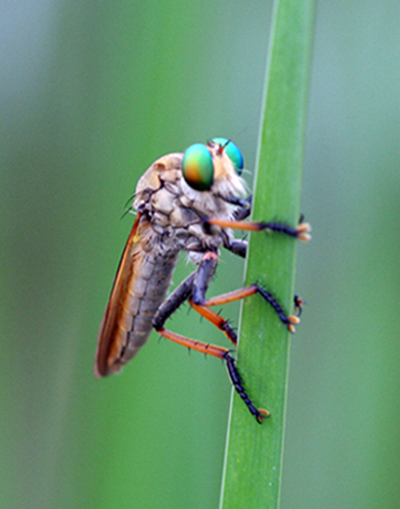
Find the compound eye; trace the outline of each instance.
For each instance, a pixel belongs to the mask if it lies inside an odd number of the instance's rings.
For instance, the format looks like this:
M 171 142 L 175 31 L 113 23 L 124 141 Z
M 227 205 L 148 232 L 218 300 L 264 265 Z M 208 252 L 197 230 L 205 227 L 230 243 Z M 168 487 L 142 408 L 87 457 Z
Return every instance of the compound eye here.
M 187 184 L 194 189 L 198 191 L 207 191 L 211 189 L 214 178 L 214 170 L 211 153 L 204 144 L 199 143 L 190 146 L 185 152 L 182 163 L 182 174 Z
M 231 141 L 221 137 L 217 137 L 212 139 L 213 142 L 223 147 L 225 152 L 228 156 L 232 162 L 235 169 L 238 174 L 241 175 L 243 169 L 244 163 L 243 157 L 238 147 Z

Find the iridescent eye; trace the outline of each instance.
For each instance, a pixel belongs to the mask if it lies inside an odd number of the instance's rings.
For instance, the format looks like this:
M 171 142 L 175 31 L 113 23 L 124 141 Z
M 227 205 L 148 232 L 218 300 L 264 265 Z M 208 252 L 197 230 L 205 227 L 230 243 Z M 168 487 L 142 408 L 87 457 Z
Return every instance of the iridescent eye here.
M 220 137 L 218 137 L 211 140 L 216 143 L 222 147 L 224 147 L 224 150 L 232 162 L 235 169 L 238 174 L 241 175 L 243 169 L 244 163 L 243 157 L 238 147 L 231 141 Z
M 214 171 L 212 157 L 206 146 L 198 143 L 190 146 L 185 152 L 182 163 L 182 173 L 185 180 L 189 186 L 198 191 L 209 191 L 213 183 L 214 175 Z

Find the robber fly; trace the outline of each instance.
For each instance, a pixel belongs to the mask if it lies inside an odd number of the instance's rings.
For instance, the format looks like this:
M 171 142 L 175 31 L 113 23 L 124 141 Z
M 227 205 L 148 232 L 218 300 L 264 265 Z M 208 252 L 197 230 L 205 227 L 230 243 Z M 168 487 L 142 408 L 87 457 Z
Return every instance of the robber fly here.
M 115 373 L 134 356 L 146 342 L 153 328 L 163 337 L 189 348 L 224 360 L 232 383 L 253 416 L 261 423 L 269 414 L 266 410 L 256 408 L 247 394 L 230 350 L 184 337 L 163 328 L 166 321 L 186 300 L 200 314 L 215 325 L 236 345 L 238 336 L 226 320 L 209 308 L 213 306 L 235 301 L 258 293 L 275 311 L 279 319 L 292 333 L 299 322 L 298 315 L 287 315 L 273 295 L 257 284 L 217 297 L 206 299 L 206 292 L 217 267 L 220 248 L 224 247 L 240 257 L 246 257 L 247 241 L 234 239 L 232 229 L 276 232 L 307 241 L 310 237 L 310 225 L 302 222 L 295 228 L 273 222 L 243 222 L 250 215 L 251 199 L 244 199 L 246 192 L 245 184 L 240 175 L 243 168 L 243 157 L 234 142 L 222 138 L 215 138 L 206 144 L 194 144 L 183 153 L 174 153 L 163 156 L 152 164 L 138 181 L 132 209 L 138 212 L 122 256 L 107 306 L 100 326 L 95 364 L 95 375 L 99 377 Z M 198 268 L 166 298 L 172 275 L 181 249 Z

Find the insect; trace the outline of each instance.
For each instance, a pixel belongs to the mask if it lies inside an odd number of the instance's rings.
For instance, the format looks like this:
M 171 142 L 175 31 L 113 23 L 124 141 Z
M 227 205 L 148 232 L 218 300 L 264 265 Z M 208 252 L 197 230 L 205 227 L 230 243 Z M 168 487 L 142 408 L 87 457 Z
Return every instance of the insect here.
M 287 315 L 273 295 L 257 284 L 217 297 L 206 299 L 206 293 L 217 267 L 220 248 L 224 247 L 239 257 L 246 257 L 247 241 L 234 239 L 233 229 L 276 232 L 306 241 L 310 239 L 310 226 L 302 221 L 297 227 L 271 222 L 245 222 L 251 211 L 251 198 L 245 199 L 246 189 L 242 178 L 243 158 L 237 146 L 231 141 L 221 138 L 215 138 L 206 144 L 194 144 L 183 153 L 171 153 L 160 158 L 152 164 L 138 181 L 132 209 L 138 212 L 121 258 L 109 300 L 100 326 L 95 363 L 95 375 L 99 377 L 118 372 L 124 364 L 131 360 L 145 343 L 154 328 L 161 336 L 186 347 L 224 360 L 232 383 L 253 416 L 261 423 L 269 414 L 266 410 L 257 408 L 248 395 L 230 350 L 184 337 L 163 327 L 168 318 L 186 301 L 199 313 L 225 333 L 229 340 L 236 346 L 237 336 L 227 320 L 209 308 L 258 294 L 274 309 L 279 319 L 292 333 L 299 322 L 298 315 Z M 166 298 L 172 275 L 181 250 L 185 250 L 189 258 L 197 266 L 195 271 L 188 277 Z

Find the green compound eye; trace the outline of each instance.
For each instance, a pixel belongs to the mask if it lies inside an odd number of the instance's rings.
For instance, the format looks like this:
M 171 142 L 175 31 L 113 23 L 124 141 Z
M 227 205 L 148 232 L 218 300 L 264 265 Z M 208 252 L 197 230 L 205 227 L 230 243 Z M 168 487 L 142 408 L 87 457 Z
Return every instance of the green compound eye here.
M 238 174 L 241 175 L 243 169 L 244 163 L 243 157 L 238 147 L 231 141 L 220 137 L 218 137 L 211 140 L 216 143 L 222 147 L 224 147 L 224 150 L 232 162 L 235 169 Z
M 189 186 L 198 191 L 205 191 L 210 190 L 214 179 L 214 169 L 211 154 L 205 145 L 198 143 L 191 146 L 185 151 L 182 164 L 182 173 L 185 180 Z

